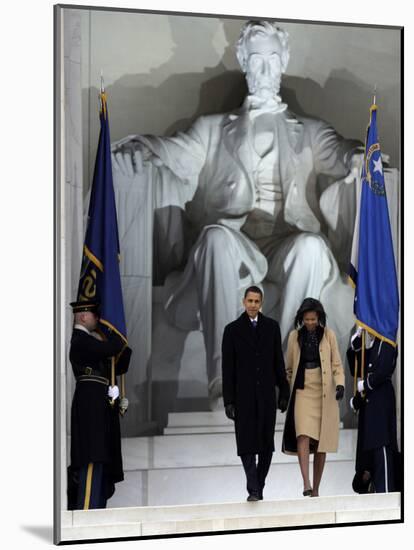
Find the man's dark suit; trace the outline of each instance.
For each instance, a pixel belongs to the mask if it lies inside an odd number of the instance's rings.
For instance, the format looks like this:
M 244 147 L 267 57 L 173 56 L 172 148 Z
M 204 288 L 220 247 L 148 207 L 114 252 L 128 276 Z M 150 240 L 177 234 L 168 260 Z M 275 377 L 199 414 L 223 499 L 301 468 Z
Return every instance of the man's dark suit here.
M 269 468 L 274 447 L 274 436 L 276 416 L 276 386 L 280 387 L 280 397 L 288 398 L 289 390 L 284 365 L 279 326 L 277 322 L 259 313 L 257 327 L 253 328 L 250 318 L 245 312 L 236 320 L 225 327 L 222 344 L 223 405 L 233 404 L 235 408 L 235 428 L 237 447 L 237 453 L 241 458 L 246 471 L 248 492 L 261 498 L 266 476 Z M 259 455 L 258 468 L 255 467 L 255 454 Z

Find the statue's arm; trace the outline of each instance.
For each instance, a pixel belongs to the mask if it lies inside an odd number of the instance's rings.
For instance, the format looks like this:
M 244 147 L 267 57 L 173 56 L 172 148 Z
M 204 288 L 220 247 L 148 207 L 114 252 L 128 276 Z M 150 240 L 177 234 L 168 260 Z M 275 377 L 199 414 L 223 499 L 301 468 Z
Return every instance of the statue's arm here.
M 150 135 L 133 135 L 112 144 L 112 160 L 115 168 L 129 175 L 142 172 L 145 163 L 150 162 L 156 166 L 166 166 L 177 176 L 183 180 L 187 180 L 199 174 L 205 161 L 207 153 L 208 127 L 204 119 L 200 117 L 186 132 L 180 132 L 172 137 L 161 137 Z
M 313 146 L 315 165 L 317 173 L 332 176 L 336 179 L 344 178 L 344 183 L 351 183 L 359 179 L 364 160 L 364 146 L 362 142 L 358 140 L 344 138 L 335 131 L 333 127 L 324 122 L 315 125 L 316 130 L 313 136 Z M 390 159 L 389 155 L 382 153 L 382 162 L 388 164 Z
M 363 160 L 363 146 L 360 141 L 351 139 L 346 139 L 337 133 L 333 127 L 326 123 L 321 121 L 313 121 L 312 141 L 315 169 L 317 173 L 329 176 L 335 179 L 345 178 L 349 175 L 351 171 L 362 166 L 361 161 L 361 154 Z

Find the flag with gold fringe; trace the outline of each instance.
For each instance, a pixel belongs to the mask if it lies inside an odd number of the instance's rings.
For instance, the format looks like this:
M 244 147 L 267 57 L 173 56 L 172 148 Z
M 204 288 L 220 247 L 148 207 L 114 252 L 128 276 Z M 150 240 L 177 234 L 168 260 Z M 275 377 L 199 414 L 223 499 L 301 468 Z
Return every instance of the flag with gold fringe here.
M 100 95 L 100 133 L 90 197 L 86 234 L 84 243 L 82 264 L 78 292 L 78 301 L 94 299 L 100 302 L 100 320 L 104 328 L 116 331 L 127 344 L 127 336 L 119 264 L 120 252 L 115 197 L 113 185 L 107 101 L 105 92 L 102 87 Z
M 396 347 L 399 313 L 399 301 L 397 277 L 385 185 L 384 173 L 377 129 L 377 107 L 374 102 L 370 109 L 370 120 L 367 130 L 364 161 L 361 177 L 361 192 L 354 234 L 349 274 L 351 282 L 355 288 L 354 309 L 357 324 L 374 336 Z

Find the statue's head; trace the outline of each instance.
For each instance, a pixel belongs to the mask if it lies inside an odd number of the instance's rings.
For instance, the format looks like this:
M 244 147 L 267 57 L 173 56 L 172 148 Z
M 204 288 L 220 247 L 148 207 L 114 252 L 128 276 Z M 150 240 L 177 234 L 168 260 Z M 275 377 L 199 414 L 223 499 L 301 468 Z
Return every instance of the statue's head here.
M 276 23 L 265 21 L 249 21 L 243 27 L 238 41 L 236 47 L 236 52 L 239 63 L 243 71 L 246 75 L 246 79 L 250 94 L 266 97 L 279 93 L 281 77 L 286 70 L 289 59 L 288 33 L 277 26 Z

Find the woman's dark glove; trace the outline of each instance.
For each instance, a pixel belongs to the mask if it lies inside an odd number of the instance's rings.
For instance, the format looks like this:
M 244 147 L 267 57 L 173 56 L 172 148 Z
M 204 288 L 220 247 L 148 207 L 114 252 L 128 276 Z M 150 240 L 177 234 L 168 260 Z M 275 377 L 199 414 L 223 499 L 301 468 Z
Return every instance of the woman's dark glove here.
M 340 385 L 337 385 L 336 388 L 336 400 L 341 400 L 343 398 L 344 394 L 344 386 Z
M 236 419 L 235 418 L 235 408 L 233 404 L 229 404 L 225 406 L 225 413 L 228 418 L 232 420 Z

